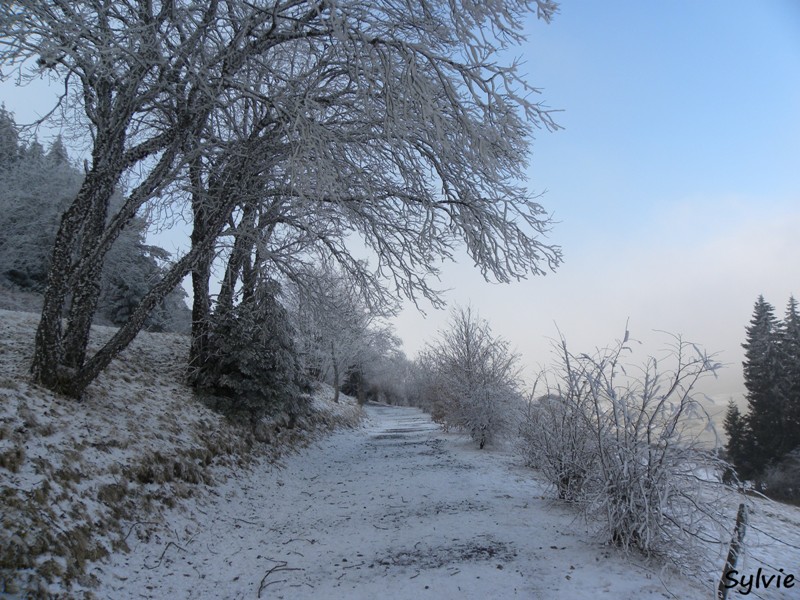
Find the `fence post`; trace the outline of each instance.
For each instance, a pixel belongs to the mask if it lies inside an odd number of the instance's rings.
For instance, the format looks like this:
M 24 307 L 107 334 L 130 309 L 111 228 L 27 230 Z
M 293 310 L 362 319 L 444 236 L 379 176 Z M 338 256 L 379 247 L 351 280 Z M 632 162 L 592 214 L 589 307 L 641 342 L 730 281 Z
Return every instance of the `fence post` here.
M 718 600 L 726 600 L 728 595 L 728 587 L 725 585 L 726 581 L 726 575 L 735 569 L 741 551 L 746 529 L 747 515 L 745 503 L 740 503 L 737 514 L 735 526 L 725 566 L 719 583 L 717 596 Z

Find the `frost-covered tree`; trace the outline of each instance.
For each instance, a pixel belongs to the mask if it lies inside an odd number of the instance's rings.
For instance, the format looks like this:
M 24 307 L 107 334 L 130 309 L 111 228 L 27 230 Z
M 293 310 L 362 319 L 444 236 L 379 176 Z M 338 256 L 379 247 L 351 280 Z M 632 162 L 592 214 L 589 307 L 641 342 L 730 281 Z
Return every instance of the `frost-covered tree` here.
M 467 432 L 481 449 L 503 434 L 508 432 L 511 425 L 515 422 L 516 412 L 520 407 L 519 379 L 520 371 L 518 355 L 511 350 L 509 342 L 501 337 L 494 335 L 488 322 L 480 317 L 471 307 L 453 309 L 448 328 L 439 332 L 438 339 L 428 344 L 422 353 L 421 361 L 430 363 L 441 406 L 436 412 L 442 415 L 446 424 Z
M 53 164 L 58 166 L 70 164 L 70 161 L 68 151 L 64 143 L 62 136 L 59 134 L 52 143 L 47 153 L 47 159 Z
M 101 282 L 101 292 L 98 302 L 98 314 L 115 325 L 121 325 L 127 322 L 154 283 L 158 281 L 171 263 L 169 253 L 163 249 L 146 243 L 147 224 L 144 219 L 136 218 L 126 228 L 115 242 L 108 254 L 104 267 Z M 182 287 L 178 286 L 163 298 L 146 319 L 143 326 L 150 331 L 168 331 L 188 333 L 191 325 L 191 314 L 186 303 L 187 294 Z
M 0 106 L 0 169 L 6 168 L 16 162 L 19 157 L 20 150 L 19 141 L 19 135 L 16 124 L 12 115 L 8 112 L 4 104 Z
M 55 163 L 40 152 L 27 153 L 21 144 L 13 154 L 18 158 L 0 171 L 0 227 L 3 233 L 0 239 L 0 269 L 7 279 L 22 287 L 43 293 L 50 264 L 50 249 L 55 239 L 60 216 L 80 186 L 81 175 L 67 163 Z
M 61 215 L 81 186 L 82 175 L 70 162 L 63 140 L 58 136 L 47 151 L 35 140 L 26 146 L 20 144 L 14 154 L 17 158 L 0 171 L 0 245 L 0 273 L 8 283 L 38 293 L 44 291 L 51 255 L 50 251 L 55 239 Z M 115 242 L 110 251 L 102 273 L 100 296 L 98 302 L 98 315 L 102 321 L 117 324 L 123 323 L 150 287 L 161 275 L 164 265 L 168 264 L 169 256 L 163 249 L 145 243 L 146 222 L 136 217 Z M 189 320 L 182 289 L 175 289 L 159 304 L 143 325 L 149 329 L 186 330 Z M 14 128 L 13 119 L 6 115 L 9 127 Z M 119 201 L 122 197 L 115 195 L 114 200 Z
M 335 393 L 334 401 L 338 401 L 339 392 L 345 382 L 349 382 L 358 396 L 366 364 L 388 356 L 399 343 L 383 319 L 391 313 L 391 307 L 369 304 L 361 294 L 359 288 L 343 273 L 332 268 L 312 268 L 305 276 L 288 283 L 285 296 L 297 333 L 297 344 L 300 357 L 310 375 L 333 386 Z
M 139 0 L 35 0 L 0 4 L 0 64 L 5 75 L 27 60 L 65 83 L 64 108 L 90 131 L 91 147 L 87 175 L 61 223 L 53 250 L 43 311 L 37 336 L 33 372 L 38 382 L 76 396 L 126 346 L 161 299 L 192 269 L 203 279 L 216 241 L 238 208 L 251 201 L 277 207 L 266 227 L 279 227 L 344 265 L 359 269 L 346 243 L 354 235 L 378 256 L 377 270 L 360 274 L 375 285 L 387 276 L 394 293 L 439 300 L 428 282 L 441 260 L 463 245 L 485 276 L 506 282 L 559 264 L 561 252 L 541 239 L 550 222 L 535 198 L 519 185 L 534 127 L 556 128 L 547 109 L 533 100 L 535 91 L 500 53 L 523 40 L 522 23 L 532 10 L 548 22 L 556 8 L 549 0 L 493 0 L 486 2 L 424 0 L 401 6 L 393 0 L 210 2 Z M 88 329 L 96 309 L 102 264 L 114 240 L 145 203 L 184 201 L 192 206 L 194 232 L 191 249 L 151 289 L 118 332 L 95 356 L 86 356 Z M 127 176 L 138 182 L 117 211 L 109 210 L 114 187 Z M 73 298 L 66 327 L 62 332 L 60 315 L 68 297 Z
M 413 404 L 413 382 L 415 374 L 415 366 L 399 348 L 399 340 L 397 340 L 398 345 L 368 361 L 364 361 L 358 373 L 359 380 L 354 388 L 357 396 L 359 389 L 363 391 L 364 399 L 384 403 L 407 406 Z M 344 390 L 350 395 L 353 390 L 346 386 Z

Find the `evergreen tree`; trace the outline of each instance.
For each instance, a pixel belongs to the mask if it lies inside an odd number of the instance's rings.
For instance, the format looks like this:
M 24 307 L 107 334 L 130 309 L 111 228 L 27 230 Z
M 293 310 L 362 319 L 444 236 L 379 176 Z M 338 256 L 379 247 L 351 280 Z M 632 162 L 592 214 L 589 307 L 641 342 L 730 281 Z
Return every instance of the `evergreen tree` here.
M 152 286 L 163 274 L 161 264 L 166 263 L 170 257 L 169 253 L 159 247 L 146 244 L 147 223 L 142 219 L 134 218 L 122 232 L 109 253 L 103 271 L 101 282 L 102 290 L 98 305 L 98 314 L 114 325 L 121 325 L 128 319 Z M 148 317 L 145 323 L 145 329 L 151 331 L 175 331 L 187 333 L 190 327 L 191 313 L 185 302 L 186 292 L 178 285 Z
M 19 136 L 16 124 L 11 113 L 7 112 L 4 104 L 0 106 L 0 169 L 6 168 L 16 162 L 19 157 L 21 150 L 19 143 Z
M 254 422 L 266 415 L 284 412 L 295 417 L 306 409 L 307 399 L 302 392 L 308 391 L 308 382 L 303 373 L 294 344 L 294 333 L 288 314 L 278 299 L 280 287 L 274 280 L 257 284 L 254 294 L 239 304 L 214 313 L 211 324 L 209 361 L 197 366 L 191 379 L 197 389 L 212 392 L 216 397 L 209 398 L 214 408 L 234 418 Z
M 45 155 L 44 149 L 37 137 L 34 137 L 33 141 L 26 147 L 22 153 L 22 157 L 27 160 L 31 160 L 38 164 L 41 163 Z
M 63 142 L 63 137 L 59 134 L 53 142 L 47 153 L 47 159 L 56 165 L 69 165 L 69 159 L 68 152 Z
M 785 453 L 784 414 L 781 390 L 780 326 L 774 314 L 774 308 L 760 295 L 755 305 L 752 321 L 746 330 L 747 338 L 743 345 L 746 359 L 743 363 L 744 381 L 747 391 L 748 413 L 746 417 L 747 428 L 752 441 L 749 459 L 755 474 L 762 473 L 768 465 L 778 459 Z
M 750 456 L 752 452 L 752 440 L 748 429 L 746 420 L 733 400 L 730 399 L 723 424 L 728 440 L 726 446 L 727 458 L 735 467 L 741 479 L 750 479 L 754 474 L 750 460 Z
M 0 171 L 0 230 L 3 234 L 0 238 L 0 273 L 9 281 L 20 287 L 39 292 L 43 292 L 50 261 L 51 251 L 61 215 L 68 205 L 71 197 L 79 191 L 82 175 L 68 164 L 55 165 L 46 159 L 40 145 L 35 140 L 27 149 L 18 144 L 14 150 L 7 146 L 5 150 L 5 157 L 13 156 Z M 3 134 L 3 120 L 11 117 L 0 114 L 0 146 L 4 137 L 8 143 L 18 138 Z M 11 120 L 5 133 L 16 130 Z
M 0 108 L 0 233 L 0 283 L 39 293 L 44 291 L 54 242 L 61 216 L 80 188 L 84 176 L 70 163 L 67 151 L 59 135 L 46 152 L 36 138 L 26 147 L 21 144 L 13 118 L 6 110 Z M 146 222 L 135 217 L 121 232 L 108 255 L 101 280 L 101 294 L 98 304 L 98 314 L 101 323 L 122 324 L 150 288 L 163 274 L 163 266 L 169 259 L 168 253 L 159 247 L 146 245 Z M 191 316 L 185 301 L 185 292 L 179 286 L 162 301 L 145 322 L 145 329 L 187 332 Z M 122 196 L 116 193 L 114 209 L 122 202 Z
M 790 296 L 781 330 L 780 346 L 781 372 L 781 386 L 784 415 L 784 455 L 800 447 L 800 313 L 797 300 Z

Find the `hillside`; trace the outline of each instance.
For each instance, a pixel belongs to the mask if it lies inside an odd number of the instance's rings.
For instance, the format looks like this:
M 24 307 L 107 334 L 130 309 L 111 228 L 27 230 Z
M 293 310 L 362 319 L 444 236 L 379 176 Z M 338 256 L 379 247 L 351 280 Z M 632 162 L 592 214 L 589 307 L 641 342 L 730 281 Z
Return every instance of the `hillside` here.
M 338 425 L 354 425 L 360 420 L 360 409 L 347 397 L 336 406 L 329 402 L 333 391 L 319 387 L 309 414 L 299 416 L 291 428 L 289 415 L 278 415 L 271 423 L 262 423 L 255 429 L 236 426 L 206 407 L 183 382 L 189 338 L 176 334 L 142 333 L 92 386 L 81 403 L 61 398 L 27 381 L 37 318 L 35 314 L 0 310 L 0 497 L 2 501 L 0 536 L 0 591 L 44 596 L 66 590 L 89 590 L 94 580 L 85 570 L 90 562 L 106 558 L 110 553 L 128 551 L 134 535 L 153 535 L 170 526 L 164 517 L 166 509 L 179 508 L 188 497 L 206 496 L 218 485 L 259 463 L 274 464 L 289 450 L 308 443 L 320 431 Z M 94 327 L 92 343 L 96 344 L 113 332 L 113 328 Z

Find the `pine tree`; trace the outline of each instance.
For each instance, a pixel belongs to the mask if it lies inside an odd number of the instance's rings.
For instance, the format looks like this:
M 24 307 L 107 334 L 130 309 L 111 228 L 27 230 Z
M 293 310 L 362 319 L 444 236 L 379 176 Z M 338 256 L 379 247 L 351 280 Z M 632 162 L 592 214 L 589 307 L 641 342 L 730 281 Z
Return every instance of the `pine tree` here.
M 780 346 L 781 372 L 781 387 L 784 415 L 784 454 L 788 453 L 800 446 L 800 313 L 797 300 L 790 296 L 781 330 Z
M 723 424 L 724 429 L 728 437 L 726 448 L 728 459 L 735 467 L 739 477 L 746 480 L 754 475 L 750 459 L 752 451 L 752 441 L 745 417 L 741 413 L 735 402 L 730 399 Z
M 69 165 L 69 157 L 68 152 L 64 144 L 62 136 L 59 134 L 52 143 L 47 153 L 47 159 L 56 165 Z
M 5 147 L 1 152 L 5 158 L 0 157 L 0 216 L 0 272 L 4 279 L 20 287 L 37 292 L 43 292 L 50 262 L 51 252 L 61 216 L 68 205 L 69 199 L 79 190 L 82 177 L 80 173 L 68 164 L 56 165 L 46 160 L 40 144 L 35 140 L 26 148 L 19 143 L 14 122 L 10 115 L 0 111 L 0 145 Z
M 22 157 L 26 160 L 32 161 L 37 164 L 41 163 L 45 155 L 44 149 L 37 137 L 34 137 L 33 141 L 26 147 L 22 153 Z
M 785 444 L 784 437 L 784 415 L 780 384 L 781 364 L 779 343 L 780 337 L 780 326 L 774 314 L 774 308 L 760 295 L 755 305 L 753 317 L 747 330 L 747 341 L 743 344 L 746 359 L 743 363 L 744 381 L 747 391 L 748 413 L 745 419 L 752 442 L 749 452 L 749 458 L 754 474 L 760 474 L 771 463 L 780 458 Z
M 0 169 L 7 168 L 18 160 L 21 151 L 17 127 L 12 114 L 5 109 L 5 104 L 0 105 Z
M 294 344 L 294 333 L 287 312 L 278 299 L 280 288 L 275 281 L 265 281 L 257 285 L 253 296 L 235 306 L 214 314 L 212 318 L 209 359 L 205 364 L 199 366 L 191 376 L 196 389 L 213 392 L 218 397 L 211 400 L 213 407 L 234 418 L 256 422 L 265 415 L 285 412 L 295 416 L 304 410 L 306 401 L 302 393 L 308 390 Z
M 9 285 L 37 293 L 44 292 L 53 245 L 62 215 L 80 188 L 83 176 L 70 162 L 68 153 L 61 137 L 57 137 L 46 152 L 35 137 L 27 147 L 20 143 L 13 116 L 0 108 L 0 233 L 0 285 Z M 101 292 L 97 316 L 105 323 L 122 324 L 156 280 L 161 278 L 164 264 L 171 258 L 163 249 L 145 244 L 147 222 L 135 217 L 121 233 L 108 255 L 101 280 Z M 190 323 L 190 315 L 184 301 L 185 294 L 179 286 L 162 301 L 145 322 L 145 327 L 152 330 L 185 331 Z M 122 202 L 122 195 L 116 194 L 114 209 Z

